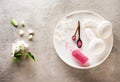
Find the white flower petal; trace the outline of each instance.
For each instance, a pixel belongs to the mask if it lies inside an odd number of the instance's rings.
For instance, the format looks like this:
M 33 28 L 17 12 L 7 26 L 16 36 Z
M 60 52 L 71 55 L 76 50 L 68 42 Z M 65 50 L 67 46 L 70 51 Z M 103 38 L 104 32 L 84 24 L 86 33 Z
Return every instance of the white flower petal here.
M 22 50 L 26 50 L 24 49 L 28 48 L 28 44 L 26 43 L 22 40 L 16 40 L 15 43 L 12 44 L 12 52 L 13 54 L 20 51 L 20 49 Z

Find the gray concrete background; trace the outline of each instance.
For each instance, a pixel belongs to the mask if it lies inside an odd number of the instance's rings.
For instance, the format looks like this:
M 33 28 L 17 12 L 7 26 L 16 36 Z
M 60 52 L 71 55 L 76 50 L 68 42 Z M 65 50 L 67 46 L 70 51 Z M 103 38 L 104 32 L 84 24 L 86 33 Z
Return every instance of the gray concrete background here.
M 0 0 L 0 82 L 120 82 L 120 0 Z M 109 57 L 104 63 L 97 67 L 92 69 L 86 70 L 81 70 L 69 67 L 69 66 L 62 62 L 56 53 L 52 42 L 53 36 L 53 32 L 56 25 L 60 18 L 69 13 L 76 10 L 90 10 L 95 12 L 101 15 L 106 19 L 112 22 L 113 25 L 114 43 L 113 49 L 110 56 Z M 23 39 L 29 43 L 30 45 L 30 51 L 33 52 L 36 58 L 36 62 L 28 61 L 24 61 L 19 64 L 13 64 L 10 55 L 11 57 L 11 48 L 12 44 L 16 39 Z M 27 26 L 24 28 L 18 27 L 20 28 L 16 29 L 15 28 L 11 26 L 10 21 L 11 18 L 15 18 L 19 23 L 22 19 L 26 22 Z M 31 28 L 35 31 L 35 36 L 33 41 L 29 42 L 27 39 L 28 34 L 27 30 Z M 25 32 L 25 36 L 22 38 L 19 35 L 18 30 L 22 28 Z

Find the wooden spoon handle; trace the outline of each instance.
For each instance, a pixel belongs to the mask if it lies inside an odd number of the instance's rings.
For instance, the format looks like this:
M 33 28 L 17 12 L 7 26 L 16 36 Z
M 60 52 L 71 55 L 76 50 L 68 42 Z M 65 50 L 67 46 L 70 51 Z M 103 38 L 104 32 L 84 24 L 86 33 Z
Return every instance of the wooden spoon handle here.
M 80 21 L 78 21 L 78 28 L 79 40 L 80 38 Z
M 78 20 L 78 25 L 75 31 L 74 35 L 76 35 L 77 31 L 78 31 L 80 26 L 80 22 Z

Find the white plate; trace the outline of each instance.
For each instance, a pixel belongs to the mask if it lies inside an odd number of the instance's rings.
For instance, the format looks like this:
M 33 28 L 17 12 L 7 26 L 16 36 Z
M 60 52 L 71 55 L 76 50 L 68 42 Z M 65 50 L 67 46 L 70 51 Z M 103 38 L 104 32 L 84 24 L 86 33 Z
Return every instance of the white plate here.
M 89 41 L 85 33 L 85 28 L 83 26 L 84 20 L 91 20 L 98 24 L 100 22 L 104 21 L 105 19 L 99 15 L 93 12 L 85 10 L 80 10 L 82 11 L 76 11 L 69 14 L 62 18 L 58 23 L 55 29 L 53 39 L 54 46 L 56 51 L 58 55 L 64 62 L 70 66 L 74 67 L 75 68 L 83 69 L 87 69 L 95 67 L 99 65 L 105 61 L 109 55 L 111 51 L 113 44 L 113 34 L 108 38 L 107 39 L 103 39 L 106 45 L 106 49 L 105 50 L 102 54 L 96 55 L 94 55 L 88 51 L 87 46 L 88 48 Z M 73 50 L 74 49 L 78 49 L 82 51 L 82 53 L 86 55 L 89 59 L 89 66 L 85 67 L 81 66 L 79 63 L 75 61 L 73 57 L 72 58 L 71 50 Z M 81 23 L 81 38 L 83 42 L 83 44 L 82 48 L 79 49 L 76 44 L 71 38 L 74 33 L 77 26 L 77 23 L 79 19 Z

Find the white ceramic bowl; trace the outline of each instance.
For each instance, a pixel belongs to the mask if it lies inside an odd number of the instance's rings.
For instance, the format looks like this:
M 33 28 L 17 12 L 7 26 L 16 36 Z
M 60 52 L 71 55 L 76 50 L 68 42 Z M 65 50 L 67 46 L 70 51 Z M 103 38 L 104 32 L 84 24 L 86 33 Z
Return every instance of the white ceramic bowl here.
M 93 21 L 97 24 L 96 25 L 103 21 L 105 21 L 105 19 L 101 16 L 100 15 L 95 13 L 91 11 L 85 10 L 79 10 L 81 11 L 76 11 L 69 14 L 63 17 L 58 23 L 56 27 L 54 32 L 53 39 L 54 46 L 58 56 L 67 64 L 72 67 L 80 69 L 87 69 L 95 67 L 99 65 L 105 61 L 108 57 L 110 54 L 113 44 L 113 35 L 111 34 L 107 39 L 103 39 L 106 45 L 105 53 L 104 51 L 102 54 L 96 55 L 92 55 L 92 53 L 87 49 L 87 45 L 88 46 L 90 41 L 88 39 L 85 33 L 84 21 L 87 19 L 88 21 L 88 19 Z M 72 56 L 71 51 L 71 50 L 75 49 L 79 49 L 74 41 L 73 42 L 71 38 L 74 33 L 75 29 L 76 29 L 78 20 L 80 20 L 81 24 L 81 38 L 83 42 L 83 45 L 81 49 L 80 47 L 80 49 L 84 55 L 85 54 L 89 59 L 89 66 L 85 67 L 81 66 L 78 62 L 76 62 Z

